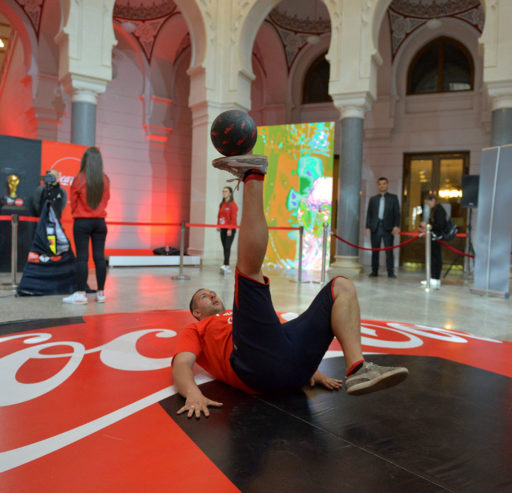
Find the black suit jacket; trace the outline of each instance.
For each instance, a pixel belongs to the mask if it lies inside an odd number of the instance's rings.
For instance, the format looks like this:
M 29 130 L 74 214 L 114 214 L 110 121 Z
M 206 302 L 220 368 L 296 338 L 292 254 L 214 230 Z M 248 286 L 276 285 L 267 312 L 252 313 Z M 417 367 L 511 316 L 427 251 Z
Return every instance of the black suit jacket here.
M 391 231 L 395 226 L 400 228 L 400 208 L 397 195 L 389 193 L 385 193 L 385 203 L 383 219 L 383 226 L 385 231 Z M 376 195 L 371 197 L 368 204 L 366 223 L 366 228 L 372 230 L 370 231 L 375 232 L 378 226 L 378 218 L 379 206 L 381 194 Z

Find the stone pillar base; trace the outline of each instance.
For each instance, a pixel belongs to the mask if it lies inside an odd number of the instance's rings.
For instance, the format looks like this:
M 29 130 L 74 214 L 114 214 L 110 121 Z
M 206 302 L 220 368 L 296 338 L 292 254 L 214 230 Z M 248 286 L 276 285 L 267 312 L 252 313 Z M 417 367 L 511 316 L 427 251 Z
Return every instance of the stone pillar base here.
M 330 265 L 329 271 L 334 275 L 341 275 L 353 280 L 359 280 L 363 271 L 363 266 L 360 264 L 358 256 L 341 256 L 335 255 L 335 262 Z

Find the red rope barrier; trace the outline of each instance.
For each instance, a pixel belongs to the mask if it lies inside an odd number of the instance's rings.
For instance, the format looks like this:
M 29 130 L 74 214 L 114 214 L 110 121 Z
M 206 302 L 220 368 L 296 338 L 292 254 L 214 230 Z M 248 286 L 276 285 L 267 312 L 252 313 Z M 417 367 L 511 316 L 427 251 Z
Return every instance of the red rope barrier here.
M 469 254 L 468 254 L 455 248 L 451 246 L 445 242 L 441 240 L 437 240 L 438 242 L 449 250 L 453 252 L 467 257 L 473 258 L 476 256 Z
M 18 216 L 18 220 L 21 222 L 39 222 L 39 217 L 22 216 Z M 0 220 L 2 220 L 11 221 L 13 217 L 12 215 L 0 215 Z
M 208 224 L 190 223 L 186 223 L 185 226 L 190 227 L 204 227 L 208 228 L 229 229 L 240 229 L 240 226 L 221 225 L 217 224 L 214 225 Z M 286 231 L 295 230 L 300 230 L 300 227 L 275 227 L 269 226 L 268 229 L 271 230 L 288 230 Z
M 149 222 L 133 222 L 113 221 L 107 221 L 106 224 L 109 225 L 122 225 L 143 226 L 181 226 L 181 223 L 171 223 Z
M 331 233 L 335 238 L 351 246 L 362 250 L 373 251 L 381 251 L 390 250 L 401 247 L 410 243 L 420 238 L 421 234 L 415 234 L 414 237 L 399 244 L 393 246 L 380 248 L 369 248 L 360 246 L 352 243 L 338 236 L 334 233 Z

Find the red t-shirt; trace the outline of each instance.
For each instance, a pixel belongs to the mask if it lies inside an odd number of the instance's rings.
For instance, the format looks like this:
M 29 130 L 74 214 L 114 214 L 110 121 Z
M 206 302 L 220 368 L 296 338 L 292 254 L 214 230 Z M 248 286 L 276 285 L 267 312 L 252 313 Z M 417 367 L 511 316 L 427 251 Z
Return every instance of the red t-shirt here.
M 223 201 L 220 206 L 219 209 L 217 221 L 217 224 L 224 225 L 230 225 L 237 226 L 237 217 L 238 207 L 234 201 L 228 202 Z
M 181 352 L 192 352 L 197 356 L 196 363 L 203 368 L 215 378 L 231 386 L 252 394 L 257 393 L 245 384 L 234 372 L 229 359 L 233 349 L 232 332 L 232 312 L 228 311 L 221 314 L 213 315 L 202 320 L 186 326 L 178 335 L 174 356 Z
M 104 189 L 102 198 L 97 208 L 95 209 L 91 209 L 87 202 L 86 178 L 83 173 L 79 173 L 74 179 L 70 191 L 71 196 L 70 198 L 72 217 L 75 218 L 103 218 L 107 216 L 106 208 L 110 195 L 110 182 L 107 176 L 104 174 Z

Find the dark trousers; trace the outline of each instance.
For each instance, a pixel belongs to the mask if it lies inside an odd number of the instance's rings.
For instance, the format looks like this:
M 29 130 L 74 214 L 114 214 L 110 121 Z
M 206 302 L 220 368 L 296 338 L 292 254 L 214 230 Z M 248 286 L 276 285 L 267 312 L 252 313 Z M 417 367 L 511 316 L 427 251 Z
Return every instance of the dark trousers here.
M 439 280 L 441 275 L 442 268 L 442 264 L 441 245 L 438 241 L 431 241 L 431 278 Z
M 379 221 L 377 229 L 371 233 L 371 242 L 372 248 L 380 248 L 382 240 L 384 241 L 384 246 L 386 247 L 393 246 L 394 239 L 391 231 L 384 230 L 383 226 L 382 221 Z M 393 273 L 394 267 L 393 250 L 386 250 L 386 266 L 388 274 Z M 372 251 L 372 272 L 377 274 L 379 267 L 379 251 Z
M 77 291 L 86 291 L 88 272 L 89 246 L 89 238 L 92 242 L 92 246 L 93 258 L 96 270 L 97 289 L 101 291 L 104 289 L 106 274 L 105 243 L 107 232 L 107 227 L 104 218 L 78 218 L 74 220 L 73 230 L 77 259 Z
M 235 237 L 236 231 L 235 229 L 230 230 L 232 235 L 228 236 L 227 233 L 228 229 L 221 229 L 220 233 L 221 241 L 223 247 L 224 257 L 224 265 L 229 265 L 231 247 Z

